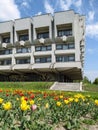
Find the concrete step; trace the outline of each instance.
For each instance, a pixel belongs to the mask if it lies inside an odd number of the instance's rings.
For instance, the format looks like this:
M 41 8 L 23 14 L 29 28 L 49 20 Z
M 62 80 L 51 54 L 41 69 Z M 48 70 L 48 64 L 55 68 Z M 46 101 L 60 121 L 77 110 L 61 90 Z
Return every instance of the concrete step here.
M 82 91 L 82 83 L 64 83 L 60 82 L 56 82 L 51 86 L 50 90 L 56 90 L 69 91 Z

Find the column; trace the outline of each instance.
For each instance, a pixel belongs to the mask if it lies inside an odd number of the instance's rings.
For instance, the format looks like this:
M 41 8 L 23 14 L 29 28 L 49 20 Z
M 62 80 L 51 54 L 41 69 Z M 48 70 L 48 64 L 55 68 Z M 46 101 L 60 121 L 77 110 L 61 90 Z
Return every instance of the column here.
M 14 56 L 16 52 L 16 48 L 13 48 L 12 51 L 12 66 L 16 64 L 15 57 Z
M 15 32 L 15 42 L 18 41 L 18 35 L 16 31 Z
M 55 63 L 56 62 L 55 57 L 55 53 L 56 47 L 54 46 L 56 46 L 54 42 L 52 45 L 52 63 Z
M 35 63 L 34 58 L 35 46 L 31 46 L 31 64 L 34 64 Z
M 2 42 L 2 36 L 0 36 L 0 45 Z
M 32 42 L 32 38 L 31 29 L 31 24 L 30 22 L 29 29 L 29 33 L 28 31 L 29 35 L 29 41 Z
M 33 35 L 34 40 L 37 39 L 36 30 L 37 29 L 33 28 L 33 32 L 34 36 Z
M 12 45 L 14 41 L 13 40 L 13 29 L 10 33 L 10 42 Z

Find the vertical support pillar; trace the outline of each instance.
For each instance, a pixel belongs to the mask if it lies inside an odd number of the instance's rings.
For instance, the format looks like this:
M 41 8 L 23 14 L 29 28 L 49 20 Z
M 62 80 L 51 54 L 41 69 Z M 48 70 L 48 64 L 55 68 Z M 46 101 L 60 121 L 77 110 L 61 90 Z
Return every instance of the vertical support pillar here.
M 52 45 L 52 63 L 55 63 L 56 61 L 55 57 L 55 53 L 56 47 L 54 46 L 56 46 L 54 42 Z

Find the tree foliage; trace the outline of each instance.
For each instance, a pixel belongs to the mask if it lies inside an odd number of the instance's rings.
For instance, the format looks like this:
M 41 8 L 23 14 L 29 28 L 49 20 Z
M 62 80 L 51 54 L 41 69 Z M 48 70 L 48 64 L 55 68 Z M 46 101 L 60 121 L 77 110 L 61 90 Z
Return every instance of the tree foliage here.
M 98 84 L 98 77 L 96 78 L 95 79 L 93 83 L 94 84 Z
M 83 82 L 84 83 L 91 83 L 91 81 L 85 76 L 84 75 Z

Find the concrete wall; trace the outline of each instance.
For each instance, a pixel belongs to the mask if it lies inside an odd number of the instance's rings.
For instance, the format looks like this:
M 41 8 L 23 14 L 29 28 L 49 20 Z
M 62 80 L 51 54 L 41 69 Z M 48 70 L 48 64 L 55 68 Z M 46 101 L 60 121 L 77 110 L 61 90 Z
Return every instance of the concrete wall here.
M 59 73 L 60 71 L 64 71 L 66 74 L 66 69 L 73 69 L 74 73 L 75 71 L 79 74 L 78 75 L 82 72 L 79 70 L 83 70 L 84 57 L 85 41 L 85 17 L 75 13 L 73 10 L 69 10 L 71 11 L 60 12 L 54 13 L 54 16 L 50 15 L 52 14 L 48 14 L 32 17 L 34 18 L 30 18 L 16 19 L 13 23 L 13 21 L 4 22 L 0 23 L 0 37 L 1 49 L 8 49 L 8 47 L 3 48 L 2 45 L 2 35 L 5 33 L 10 33 L 11 41 L 12 44 L 14 44 L 19 40 L 18 37 L 18 36 L 20 32 L 23 33 L 27 32 L 29 36 L 29 40 L 31 44 L 29 45 L 31 48 L 31 52 L 29 53 L 24 53 L 16 54 L 16 50 L 17 46 L 11 47 L 12 49 L 12 54 L 6 55 L 0 55 L 0 59 L 3 58 L 1 59 L 5 58 L 6 59 L 10 57 L 12 59 L 12 63 L 9 68 L 10 68 L 10 72 L 12 69 L 14 72 L 15 68 L 17 70 L 25 69 L 28 70 L 33 69 L 31 70 L 38 69 L 42 69 L 42 71 L 51 71 L 56 72 L 58 69 Z M 57 28 L 58 26 L 65 27 L 65 25 L 71 25 L 72 32 L 72 36 L 67 36 L 67 40 L 65 41 L 62 40 L 62 37 L 59 37 L 57 42 L 55 39 L 57 38 Z M 48 42 L 44 42 L 44 44 L 41 44 L 37 38 L 37 34 L 37 30 L 41 30 L 40 29 L 44 31 L 45 28 L 48 29 L 49 33 L 49 39 L 52 40 Z M 75 54 L 75 61 L 66 63 L 68 62 L 58 63 L 56 61 L 56 55 L 67 55 L 70 54 Z M 75 46 L 75 49 L 60 50 L 56 50 L 56 44 L 60 43 L 64 44 L 68 43 L 67 44 L 70 42 L 74 42 Z M 43 57 L 49 55 L 51 56 L 51 63 L 35 63 L 34 59 L 35 59 L 36 55 L 38 57 L 43 56 Z M 25 57 L 30 57 L 30 61 L 31 60 L 29 65 L 23 64 L 25 65 L 16 65 L 16 60 L 17 56 L 18 58 Z M 35 47 L 38 43 L 39 46 L 44 46 L 48 44 L 52 46 L 52 50 L 48 51 L 43 51 L 37 52 L 35 51 Z M 1 70 L 6 70 L 8 67 L 9 66 L 5 66 L 0 69 Z M 23 46 L 20 45 L 19 47 L 25 47 L 25 43 Z M 35 44 L 36 38 L 37 40 L 37 42 Z M 74 69 L 77 68 L 76 70 Z M 14 42 L 13 40 L 14 38 Z M 68 40 L 69 38 L 69 42 Z

